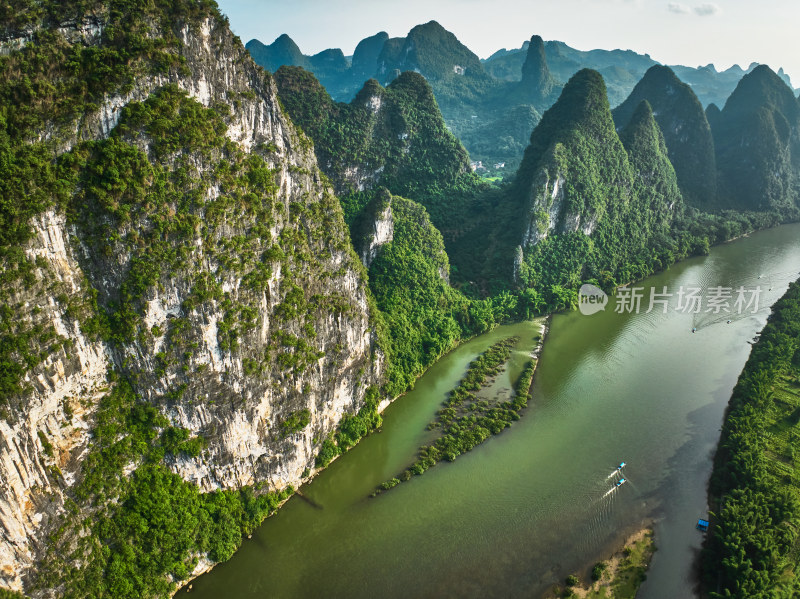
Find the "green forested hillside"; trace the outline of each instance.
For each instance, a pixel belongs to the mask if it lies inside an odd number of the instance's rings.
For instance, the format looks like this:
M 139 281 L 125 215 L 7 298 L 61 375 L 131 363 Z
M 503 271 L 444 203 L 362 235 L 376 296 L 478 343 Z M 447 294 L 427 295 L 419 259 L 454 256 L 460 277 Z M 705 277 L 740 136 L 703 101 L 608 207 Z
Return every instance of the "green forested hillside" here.
M 789 87 L 769 68 L 762 65 L 743 77 L 719 115 L 713 129 L 717 163 L 719 168 L 719 200 L 724 206 L 742 210 L 777 210 L 797 214 L 797 203 L 800 196 L 800 180 L 798 174 L 800 167 L 800 105 Z
M 648 241 L 667 238 L 671 232 L 671 227 L 676 215 L 682 212 L 682 198 L 674 168 L 668 157 L 668 152 L 661 129 L 655 119 L 652 108 L 644 99 L 633 114 L 628 124 L 619 134 L 627 153 L 634 177 L 632 200 L 628 222 L 628 237 L 633 240 L 638 236 L 637 232 L 644 231 L 644 247 Z
M 678 79 L 670 68 L 656 65 L 650 68 L 625 101 L 613 111 L 615 123 L 618 129 L 625 128 L 642 100 L 648 100 L 663 134 L 667 149 L 678 179 L 678 183 L 685 200 L 691 205 L 706 209 L 714 207 L 717 195 L 717 180 L 713 137 L 702 106 L 690 87 Z
M 616 134 L 601 75 L 585 69 L 574 76 L 567 84 L 558 101 L 541 117 L 506 201 L 515 206 L 517 216 L 509 219 L 506 229 L 517 226 L 515 234 L 522 242 L 523 259 L 517 274 L 517 283 L 535 295 L 538 302 L 552 310 L 571 305 L 581 282 L 589 281 L 611 290 L 617 283 L 634 281 L 690 255 L 707 253 L 709 245 L 792 217 L 790 212 L 702 212 L 682 201 L 676 172 L 666 152 L 665 138 L 647 102 L 640 102 L 626 128 Z
M 404 73 L 385 88 L 373 80 L 368 81 L 350 104 L 335 103 L 313 75 L 301 69 L 284 67 L 275 74 L 282 101 L 292 118 L 312 138 L 321 168 L 331 180 L 345 208 L 346 218 L 350 223 L 372 196 L 371 190 L 380 185 L 399 195 L 411 197 L 426 206 L 438 228 L 448 232 L 463 224 L 461 204 L 468 193 L 481 187 L 479 180 L 470 172 L 467 153 L 456 138 L 447 130 L 430 86 L 422 76 L 409 72 Z
M 416 202 L 392 195 L 382 188 L 376 197 L 374 211 L 381 211 L 390 208 L 394 227 L 393 239 L 380 248 L 368 271 L 371 290 L 385 321 L 389 363 L 388 383 L 394 395 L 405 391 L 428 366 L 463 337 L 486 330 L 494 324 L 491 314 L 482 314 L 478 306 L 448 285 L 449 262 L 441 235 L 431 222 L 425 208 Z
M 257 40 L 251 40 L 247 46 L 257 63 L 274 72 L 282 65 L 274 57 L 285 56 L 284 65 L 302 67 L 314 73 L 335 100 L 350 102 L 370 77 L 387 86 L 404 71 L 414 71 L 424 76 L 433 88 L 437 102 L 448 126 L 468 148 L 476 160 L 483 160 L 490 166 L 499 162 L 508 162 L 508 170 L 500 169 L 499 175 L 511 174 L 518 164 L 531 129 L 520 132 L 519 127 L 508 126 L 499 128 L 492 126 L 495 121 L 508 121 L 515 118 L 514 113 L 522 109 L 542 111 L 554 101 L 559 85 L 548 72 L 541 41 L 531 49 L 525 77 L 522 76 L 523 60 L 517 68 L 521 81 L 508 82 L 497 80 L 486 73 L 479 59 L 451 33 L 434 20 L 413 28 L 405 38 L 390 38 L 384 33 L 362 40 L 356 49 L 351 67 L 344 70 L 331 70 L 317 60 L 318 56 L 303 56 L 287 49 L 290 45 L 283 36 L 267 47 Z
M 530 314 L 519 312 L 528 306 L 508 292 L 486 299 L 469 298 L 449 285 L 450 265 L 441 233 L 433 225 L 425 207 L 414 201 L 390 194 L 385 188 L 379 188 L 373 199 L 353 225 L 353 240 L 359 247 L 373 240 L 371 230 L 376 218 L 388 218 L 393 228 L 391 239 L 380 244 L 368 267 L 369 285 L 381 314 L 384 343 L 387 353 L 387 388 L 392 395 L 401 393 L 411 386 L 416 378 L 439 357 L 462 339 L 488 330 L 498 323 Z
M 303 403 L 327 387 L 310 377 L 310 364 L 324 373 L 324 355 L 341 364 L 361 351 L 342 345 L 348 323 L 370 315 L 365 275 L 352 250 L 339 202 L 322 183 L 312 155 L 281 111 L 270 78 L 255 66 L 212 1 L 94 2 L 29 2 L 0 6 L 0 27 L 10 38 L 24 41 L 0 56 L 0 415 L 3 425 L 3 500 L 40 514 L 13 544 L 4 536 L 4 549 L 19 550 L 19 563 L 2 563 L 2 584 L 23 580 L 26 591 L 65 597 L 167 597 L 193 572 L 201 558 L 226 561 L 249 533 L 292 492 L 291 482 L 275 482 L 247 455 L 247 477 L 210 482 L 224 467 L 235 472 L 237 455 L 220 444 L 232 413 L 244 414 L 255 393 L 266 403 L 274 385 L 284 388 L 270 418 L 261 420 L 260 448 L 292 458 L 287 434 L 313 434 Z M 231 139 L 250 111 L 268 115 L 283 137 L 273 140 L 271 128 L 253 127 L 251 145 Z M 369 393 L 359 381 L 351 410 L 375 411 L 377 385 Z M 367 363 L 356 363 L 342 377 L 368 381 Z M 189 93 L 203 80 L 207 106 Z M 202 477 L 186 476 L 187 463 L 204 471 Z M 200 409 L 208 416 L 205 425 L 192 420 Z M 318 345 L 326 334 L 330 347 L 322 353 Z M 19 569 L 25 578 L 5 578 Z M 214 359 L 228 364 L 221 373 Z
M 646 269 L 661 249 L 652 245 L 681 208 L 680 204 L 658 208 L 667 223 L 656 218 L 658 231 L 648 229 L 639 212 L 640 205 L 663 204 L 666 198 L 648 195 L 675 175 L 664 167 L 663 158 L 659 156 L 658 134 L 647 129 L 646 113 L 639 118 L 645 122 L 631 129 L 629 139 L 639 165 L 649 162 L 662 166 L 662 171 L 653 175 L 660 180 L 655 187 L 641 181 L 634 187 L 634 172 L 624 146 L 615 130 L 602 77 L 595 71 L 579 71 L 568 83 L 556 104 L 546 112 L 533 134 L 512 190 L 527 218 L 527 231 L 521 231 L 525 259 L 519 274 L 522 283 L 543 293 L 547 304 L 553 307 L 569 305 L 568 292 L 577 288 L 583 280 L 595 280 L 607 286 L 610 280 L 628 280 L 642 275 L 631 271 L 631 264 L 638 263 L 637 270 Z M 673 203 L 677 198 L 673 193 L 669 198 Z

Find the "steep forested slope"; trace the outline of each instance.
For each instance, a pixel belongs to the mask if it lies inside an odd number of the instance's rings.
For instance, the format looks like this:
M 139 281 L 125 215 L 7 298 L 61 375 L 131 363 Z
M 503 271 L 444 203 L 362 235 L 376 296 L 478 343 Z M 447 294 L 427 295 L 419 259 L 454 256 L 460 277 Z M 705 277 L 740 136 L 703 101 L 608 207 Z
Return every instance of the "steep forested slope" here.
M 299 69 L 283 68 L 275 74 L 282 100 L 293 119 L 312 137 L 321 167 L 331 180 L 346 208 L 347 219 L 351 221 L 370 196 L 369 191 L 377 185 L 384 186 L 396 194 L 411 197 L 426 206 L 439 229 L 450 231 L 456 228 L 460 210 L 457 190 L 462 194 L 479 186 L 477 178 L 470 173 L 467 154 L 456 138 L 447 130 L 430 86 L 422 76 L 406 71 L 385 88 L 373 80 L 368 81 L 350 104 L 334 103 L 313 75 Z
M 681 191 L 688 203 L 701 208 L 714 207 L 717 195 L 716 182 L 716 168 L 713 138 L 701 104 L 690 87 L 678 79 L 670 68 L 656 65 L 650 68 L 625 101 L 612 112 L 618 129 L 624 128 L 641 102 L 645 100 L 650 104 L 664 136 L 670 159 L 675 169 Z
M 525 258 L 519 269 L 518 276 L 523 284 L 544 294 L 544 300 L 549 306 L 570 305 L 569 290 L 575 289 L 582 280 L 592 279 L 606 284 L 615 277 L 630 277 L 629 266 L 632 262 L 650 260 L 650 254 L 640 255 L 649 245 L 656 232 L 648 229 L 637 209 L 641 203 L 665 204 L 658 209 L 668 224 L 678 207 L 673 204 L 675 197 L 643 197 L 653 189 L 642 181 L 634 187 L 635 175 L 624 146 L 614 128 L 602 78 L 596 71 L 585 70 L 579 72 L 569 81 L 556 104 L 546 112 L 533 134 L 512 190 L 524 216 L 519 234 Z M 650 160 L 663 165 L 658 156 L 644 157 L 645 152 L 656 153 L 661 149 L 653 140 L 655 133 L 649 132 L 651 139 L 638 141 L 644 134 L 646 122 L 631 133 L 631 147 L 635 150 L 638 165 Z M 663 170 L 655 176 L 668 178 L 673 172 Z M 656 218 L 658 230 L 665 227 L 660 218 Z
M 789 87 L 769 68 L 763 65 L 756 68 L 742 79 L 718 116 L 713 129 L 719 170 L 719 185 L 720 203 L 727 207 L 738 209 L 796 211 L 800 192 L 798 173 L 800 166 L 800 105 Z
M 374 418 L 384 366 L 364 270 L 351 247 L 340 205 L 318 170 L 310 144 L 281 110 L 274 81 L 255 65 L 211 2 L 31 2 L 2 9 L 3 55 L 0 59 L 0 324 L 0 561 L 2 586 L 74 596 L 142 597 L 167 595 L 176 582 L 231 554 L 241 539 L 307 475 L 323 442 L 347 416 L 363 433 Z

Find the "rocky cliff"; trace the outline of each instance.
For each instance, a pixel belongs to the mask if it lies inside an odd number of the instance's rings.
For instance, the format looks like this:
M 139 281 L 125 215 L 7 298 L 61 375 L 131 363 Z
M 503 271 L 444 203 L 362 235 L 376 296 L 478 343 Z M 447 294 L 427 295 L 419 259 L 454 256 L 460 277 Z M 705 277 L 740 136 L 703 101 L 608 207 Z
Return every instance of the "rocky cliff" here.
M 147 468 L 163 468 L 201 492 L 252 489 L 256 495 L 299 484 L 313 470 L 316 453 L 344 417 L 362 410 L 368 390 L 381 381 L 382 354 L 376 345 L 364 270 L 352 249 L 340 206 L 318 171 L 312 146 L 281 110 L 274 81 L 256 66 L 213 5 L 189 3 L 158 3 L 134 16 L 123 1 L 86 6 L 72 4 L 23 12 L 5 24 L 2 102 L 3 203 L 0 218 L 10 233 L 2 238 L 0 288 L 3 298 L 1 357 L 4 366 L 0 407 L 0 586 L 49 596 L 55 587 L 70 595 L 71 580 L 78 579 L 93 551 L 74 539 L 94 535 L 93 521 L 114 522 L 129 504 L 127 484 Z M 119 471 L 98 484 L 86 465 L 109 464 L 105 425 L 118 417 L 108 400 L 122 384 L 134 392 L 130 414 L 149 414 L 142 443 L 120 453 Z M 179 564 L 147 575 L 170 583 L 187 577 L 209 551 L 190 544 L 178 551 Z M 40 562 L 55 546 L 66 550 L 59 556 L 69 567 L 61 580 L 42 579 Z M 156 588 L 108 585 L 98 595 L 137 596 Z M 135 36 L 142 49 L 125 45 L 118 73 L 115 69 L 122 35 Z M 116 559 L 114 544 L 99 571 L 108 577 Z M 128 429 L 114 438 L 120 447 L 137 436 Z M 24 179 L 39 156 L 43 167 L 29 180 Z M 25 114 L 16 99 L 27 92 L 30 101 Z M 57 81 L 56 91 L 37 86 L 46 80 Z M 33 89 L 24 91 L 23 71 Z

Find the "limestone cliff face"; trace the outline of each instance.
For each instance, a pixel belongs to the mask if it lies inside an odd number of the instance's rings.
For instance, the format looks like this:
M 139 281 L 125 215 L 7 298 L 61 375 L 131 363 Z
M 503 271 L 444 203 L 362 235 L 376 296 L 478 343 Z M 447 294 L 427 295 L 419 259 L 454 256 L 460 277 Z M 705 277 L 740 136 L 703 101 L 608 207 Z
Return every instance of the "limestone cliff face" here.
M 394 231 L 394 221 L 392 211 L 391 203 L 387 203 L 380 212 L 376 214 L 371 224 L 371 230 L 361 251 L 361 259 L 367 269 L 377 255 L 380 248 L 387 243 L 393 241 Z
M 179 29 L 184 67 L 137 79 L 126 93 L 106 96 L 96 109 L 81 115 L 69 127 L 48 125 L 41 138 L 56 140 L 60 153 L 116 135 L 169 172 L 186 167 L 192 175 L 191 187 L 200 199 L 191 214 L 197 224 L 187 238 L 157 237 L 153 216 L 145 208 L 134 214 L 117 237 L 99 241 L 79 219 L 68 218 L 63 207 L 52 208 L 32 220 L 34 235 L 23 251 L 35 265 L 30 279 L 5 292 L 17 322 L 50 332 L 47 357 L 23 375 L 21 392 L 8 399 L 9 408 L 0 417 L 0 587 L 22 589 L 45 551 L 47 534 L 57 525 L 73 486 L 82 478 L 81 459 L 92 450 L 92 436 L 99 399 L 110 390 L 106 372 L 113 370 L 130 380 L 136 393 L 167 417 L 171 423 L 205 439 L 206 448 L 196 459 L 185 455 L 169 460 L 169 468 L 204 491 L 260 484 L 265 491 L 300 484 L 322 442 L 344 416 L 359 410 L 368 387 L 380 381 L 384 364 L 374 336 L 363 268 L 350 246 L 339 203 L 320 176 L 312 147 L 280 109 L 274 83 L 253 61 L 220 18 L 210 17 Z M 167 85 L 184 90 L 194 102 L 226 112 L 224 137 L 233 145 L 206 155 L 179 151 L 158 159 L 152 138 L 140 132 L 118 128 L 126 106 L 144 101 Z M 180 267 L 162 269 L 156 281 L 146 286 L 137 305 L 139 324 L 131 339 L 107 341 L 83 331 L 95 295 L 100 312 L 113 310 L 142 256 L 144 240 L 153 238 L 184 257 Z M 261 222 L 216 176 L 221 164 L 252 153 L 267 163 L 273 185 L 268 222 Z M 66 43 L 98 44 L 107 23 L 95 18 L 82 22 L 67 22 L 56 28 Z M 311 418 L 306 428 L 286 435 L 279 425 L 292 414 L 307 409 Z M 3 41 L 5 54 L 29 43 L 28 33 Z M 259 284 L 248 283 L 261 264 L 264 275 Z M 201 282 L 215 291 L 202 296 L 197 289 Z M 211 207 L 226 206 L 211 222 Z M 178 204 L 166 202 L 166 210 L 179 210 Z
M 55 523 L 69 488 L 80 475 L 80 459 L 88 447 L 93 419 L 93 408 L 102 394 L 107 391 L 106 373 L 110 363 L 109 349 L 105 344 L 89 339 L 82 333 L 80 324 L 66 315 L 66 307 L 47 292 L 50 287 L 62 293 L 81 294 L 87 284 L 68 240 L 69 232 L 63 216 L 49 210 L 34 221 L 36 236 L 26 249 L 26 254 L 39 264 L 36 282 L 28 289 L 20 289 L 11 295 L 9 305 L 17 306 L 17 318 L 42 327 L 53 327 L 53 332 L 70 344 L 53 351 L 39 366 L 25 375 L 27 391 L 18 400 L 8 416 L 0 421 L 0 581 L 0 585 L 21 590 L 23 576 L 44 549 L 44 534 Z
M 631 172 L 624 149 L 614 130 L 602 77 L 594 71 L 584 70 L 576 74 L 565 87 L 559 99 L 545 114 L 533 133 L 515 181 L 515 189 L 522 212 L 522 245 L 524 249 L 531 248 L 550 235 L 579 232 L 591 236 L 605 217 L 627 206 L 630 198 Z
M 588 236 L 594 232 L 597 222 L 597 213 L 583 213 L 569 209 L 564 202 L 565 197 L 564 188 L 566 181 L 564 173 L 557 169 L 551 174 L 549 170 L 543 168 L 538 174 L 536 182 L 531 186 L 525 233 L 523 237 L 523 245 L 527 247 L 535 245 L 552 234 L 570 233 L 579 231 Z

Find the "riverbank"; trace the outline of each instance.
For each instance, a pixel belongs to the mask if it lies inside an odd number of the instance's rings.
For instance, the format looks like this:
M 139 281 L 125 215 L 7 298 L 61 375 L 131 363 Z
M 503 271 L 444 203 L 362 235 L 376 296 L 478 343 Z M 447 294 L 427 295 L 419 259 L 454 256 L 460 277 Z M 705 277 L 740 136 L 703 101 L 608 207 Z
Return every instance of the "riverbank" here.
M 513 370 L 497 387 L 508 388 L 530 359 L 541 321 L 504 326 L 460 345 L 430 368 L 406 397 L 385 409 L 383 432 L 367 438 L 302 491 L 325 509 L 319 511 L 303 501 L 289 502 L 252 537 L 231 561 L 194 585 L 193 596 L 210 599 L 229 593 L 242 599 L 258 599 L 266 589 L 276 598 L 306 596 L 401 599 L 410 596 L 539 596 L 573 572 L 588 582 L 592 563 L 617 551 L 629 534 L 655 520 L 658 549 L 638 595 L 658 599 L 693 596 L 688 567 L 703 540 L 693 525 L 704 513 L 711 452 L 717 442 L 726 402 L 752 347 L 746 343 L 764 324 L 766 306 L 782 293 L 783 279 L 800 271 L 800 247 L 797 227 L 772 230 L 714 249 L 710 258 L 689 260 L 643 283 L 651 287 L 758 285 L 759 277 L 773 272 L 774 286 L 762 294 L 759 314 L 717 323 L 704 321 L 697 334 L 691 335 L 692 317 L 676 310 L 618 314 L 609 310 L 588 317 L 576 312 L 555 315 L 537 366 L 531 412 L 485 446 L 375 501 L 364 501 L 375 485 L 402 470 L 418 447 L 432 436 L 424 429 L 475 357 L 496 341 L 513 334 L 528 342 L 513 354 Z M 624 458 L 629 484 L 607 497 L 609 473 Z
M 796 524 L 800 518 L 800 509 L 794 499 L 800 490 L 800 462 L 796 455 L 797 427 L 800 422 L 800 367 L 797 360 L 797 341 L 800 336 L 800 284 L 794 282 L 776 304 L 767 324 L 760 333 L 731 397 L 715 459 L 709 492 L 709 503 L 712 508 L 711 529 L 704 548 L 704 581 L 707 587 L 721 595 L 742 596 L 742 588 L 751 596 L 795 596 L 797 591 L 796 573 L 800 564 L 796 548 L 798 537 Z
M 545 595 L 545 599 L 564 598 L 591 599 L 634 599 L 639 588 L 646 577 L 646 573 L 655 550 L 653 527 L 647 527 L 638 531 L 628 538 L 621 549 L 606 560 L 593 565 L 591 578 L 598 578 L 590 584 L 580 584 L 575 577 L 568 577 L 567 583 L 574 583 L 563 590 L 558 586 Z
M 376 433 L 382 433 L 381 426 L 379 428 L 371 431 L 346 451 L 333 457 L 326 465 L 310 468 L 308 474 L 293 493 L 278 505 L 274 513 L 270 514 L 260 526 L 273 516 L 278 514 L 285 503 L 295 495 L 300 495 L 305 502 L 314 502 L 304 495 L 302 490 L 307 487 L 320 475 L 341 457 L 348 454 L 365 439 Z M 182 581 L 176 582 L 177 586 L 173 593 L 173 597 L 193 590 L 193 581 L 210 572 L 222 562 L 213 562 L 205 556 L 197 556 L 198 560 L 196 567 L 188 578 Z M 537 324 L 536 344 L 530 352 L 534 374 L 538 363 L 549 328 L 552 315 L 545 315 L 530 320 Z M 432 367 L 463 346 L 478 337 L 472 336 L 461 340 L 440 356 L 416 379 L 415 383 L 429 372 Z M 386 398 L 377 405 L 378 414 L 383 414 L 386 409 L 413 391 L 413 388 L 393 398 Z M 533 384 L 533 373 L 527 390 L 529 394 Z M 317 509 L 321 506 L 314 505 Z M 246 537 L 250 539 L 253 535 Z

